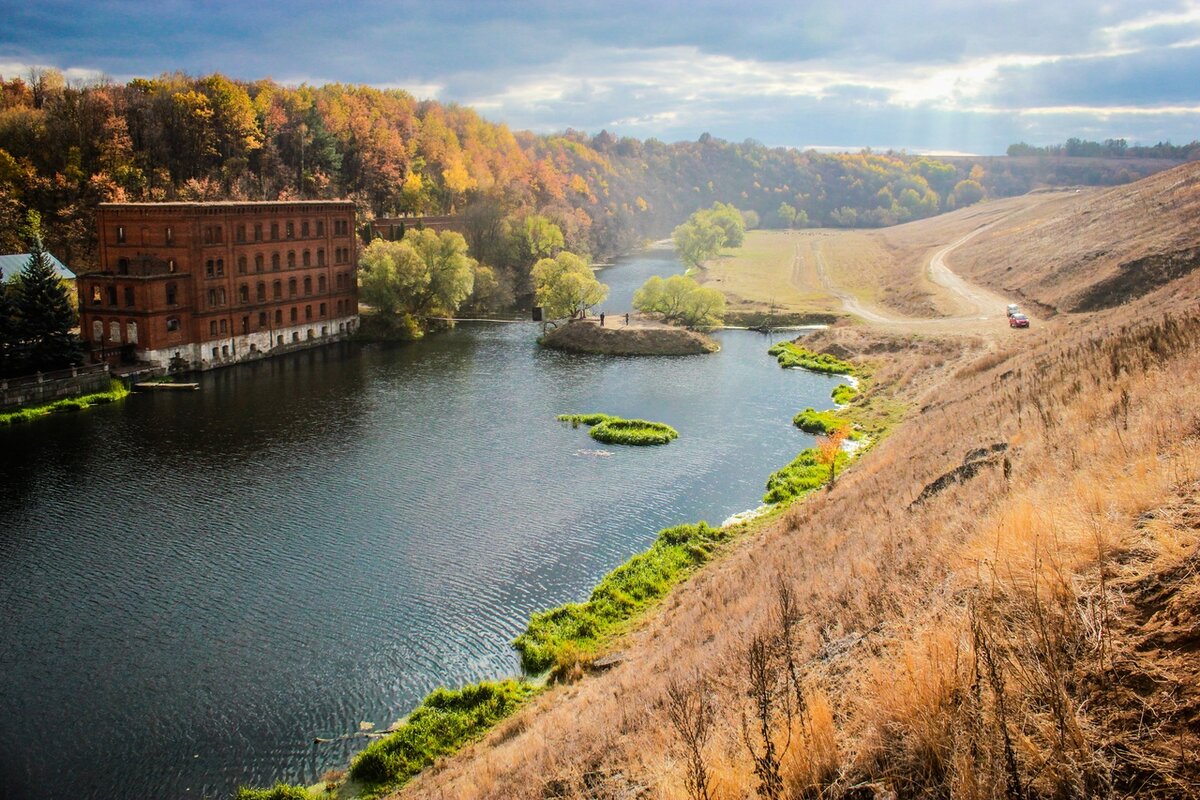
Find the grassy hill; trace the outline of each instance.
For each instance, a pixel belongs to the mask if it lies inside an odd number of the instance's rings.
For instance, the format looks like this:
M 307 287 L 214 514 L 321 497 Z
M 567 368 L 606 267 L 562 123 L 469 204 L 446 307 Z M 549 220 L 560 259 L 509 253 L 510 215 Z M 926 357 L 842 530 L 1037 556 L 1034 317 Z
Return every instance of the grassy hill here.
M 998 225 L 953 254 L 953 268 L 997 290 L 1014 290 L 1058 313 L 1016 336 L 914 335 L 835 325 L 808 345 L 870 364 L 874 377 L 863 402 L 887 402 L 907 409 L 902 422 L 828 491 L 798 504 L 673 592 L 654 616 L 620 642 L 616 666 L 549 691 L 478 744 L 416 779 L 403 797 L 695 797 L 701 773 L 712 798 L 752 797 L 765 782 L 777 797 L 1195 797 L 1200 782 L 1200 416 L 1200 271 L 1151 267 L 1200 246 L 1193 205 L 1198 164 L 1117 189 L 1052 199 Z

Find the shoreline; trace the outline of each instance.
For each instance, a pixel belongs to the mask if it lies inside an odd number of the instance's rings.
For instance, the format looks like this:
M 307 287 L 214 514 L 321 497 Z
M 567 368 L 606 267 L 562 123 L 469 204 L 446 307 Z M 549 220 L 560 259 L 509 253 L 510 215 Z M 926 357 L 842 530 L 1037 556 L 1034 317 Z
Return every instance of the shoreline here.
M 714 531 L 717 538 L 710 554 L 694 565 L 681 567 L 668 582 L 665 589 L 599 634 L 591 651 L 566 639 L 571 650 L 568 659 L 575 659 L 572 663 L 548 667 L 540 673 L 531 674 L 522 669 L 520 674 L 494 676 L 450 690 L 443 688 L 436 689 L 420 701 L 411 712 L 366 748 L 356 753 L 339 777 L 340 783 L 331 790 L 327 781 L 303 788 L 312 798 L 358 798 L 363 789 L 371 796 L 396 791 L 432 764 L 428 764 L 395 783 L 386 782 L 365 784 L 354 775 L 356 765 L 369 750 L 373 774 L 379 759 L 376 752 L 405 736 L 409 720 L 439 693 L 468 694 L 478 687 L 515 683 L 523 687 L 524 699 L 489 725 L 444 748 L 437 741 L 431 746 L 444 757 L 486 737 L 495 727 L 528 702 L 546 692 L 554 685 L 553 677 L 564 678 L 568 684 L 591 672 L 605 669 L 603 652 L 610 643 L 644 621 L 675 588 L 688 580 L 706 565 L 723 557 L 731 545 L 757 533 L 776 516 L 827 485 L 823 483 L 793 496 L 731 514 L 718 527 L 710 528 L 703 522 L 697 523 L 702 530 Z M 605 574 L 587 594 L 593 599 L 601 589 L 650 555 L 671 531 L 696 525 L 682 524 L 659 532 L 649 548 L 635 554 Z M 536 620 L 560 616 L 565 610 L 581 607 L 581 602 L 569 602 L 532 613 L 518 641 L 531 633 Z M 877 435 L 858 443 L 853 449 L 845 448 L 845 461 L 838 474 L 883 437 Z M 237 795 L 238 800 L 275 800 L 280 783 L 273 789 L 241 789 Z M 353 793 L 344 796 L 337 790 L 344 786 Z M 810 369 L 815 374 L 830 374 Z

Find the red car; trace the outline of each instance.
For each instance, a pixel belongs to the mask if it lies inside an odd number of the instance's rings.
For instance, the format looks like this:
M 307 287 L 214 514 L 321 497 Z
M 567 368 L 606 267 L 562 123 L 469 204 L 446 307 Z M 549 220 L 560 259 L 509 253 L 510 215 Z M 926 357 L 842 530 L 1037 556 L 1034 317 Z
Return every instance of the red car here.
M 1020 313 L 1016 313 L 1009 317 L 1009 324 L 1011 328 L 1028 328 L 1030 324 L 1029 318 L 1025 315 Z

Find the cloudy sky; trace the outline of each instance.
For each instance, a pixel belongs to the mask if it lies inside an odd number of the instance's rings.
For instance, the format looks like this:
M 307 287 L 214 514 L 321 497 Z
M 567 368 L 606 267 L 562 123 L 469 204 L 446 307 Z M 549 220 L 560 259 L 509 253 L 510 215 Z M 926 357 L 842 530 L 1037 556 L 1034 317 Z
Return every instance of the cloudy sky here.
M 339 82 L 403 88 L 418 96 L 473 106 L 489 119 L 540 133 L 570 128 L 669 141 L 694 139 L 704 132 L 735 142 L 750 138 L 772 145 L 1001 153 L 1010 142 L 1057 143 L 1070 137 L 1184 143 L 1200 138 L 1200 0 L 877 0 L 799 0 L 723 2 L 648 0 L 490 2 L 486 0 L 298 0 L 284 4 L 265 0 L 0 0 L 0 76 L 23 74 L 32 65 L 57 67 L 80 81 L 101 75 L 120 81 L 178 70 L 197 75 L 217 71 L 239 79 L 270 77 L 287 84 Z

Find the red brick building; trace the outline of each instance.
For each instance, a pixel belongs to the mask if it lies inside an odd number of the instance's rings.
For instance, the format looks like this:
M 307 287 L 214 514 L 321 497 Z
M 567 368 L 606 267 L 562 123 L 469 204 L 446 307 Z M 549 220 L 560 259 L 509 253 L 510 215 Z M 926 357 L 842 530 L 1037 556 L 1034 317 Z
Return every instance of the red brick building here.
M 341 201 L 251 202 L 102 203 L 97 210 L 99 269 L 78 277 L 81 336 L 90 345 L 94 360 L 134 359 L 177 368 L 205 369 L 343 338 L 357 327 L 357 258 L 354 203 Z

